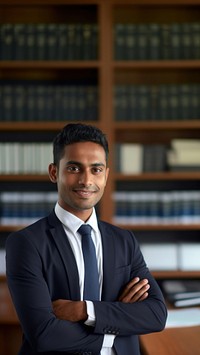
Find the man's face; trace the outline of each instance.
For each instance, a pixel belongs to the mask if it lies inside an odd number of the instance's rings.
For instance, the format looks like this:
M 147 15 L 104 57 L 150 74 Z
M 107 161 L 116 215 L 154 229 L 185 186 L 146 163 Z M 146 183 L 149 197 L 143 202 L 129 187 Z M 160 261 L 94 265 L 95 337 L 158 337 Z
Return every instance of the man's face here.
M 58 170 L 55 165 L 51 164 L 49 170 L 51 181 L 57 182 L 58 192 L 58 201 L 61 207 L 85 221 L 89 218 L 93 208 L 101 198 L 105 188 L 109 170 L 106 166 L 106 158 L 104 149 L 98 144 L 91 142 L 80 142 L 78 143 L 74 143 L 65 147 L 64 155 L 60 161 Z

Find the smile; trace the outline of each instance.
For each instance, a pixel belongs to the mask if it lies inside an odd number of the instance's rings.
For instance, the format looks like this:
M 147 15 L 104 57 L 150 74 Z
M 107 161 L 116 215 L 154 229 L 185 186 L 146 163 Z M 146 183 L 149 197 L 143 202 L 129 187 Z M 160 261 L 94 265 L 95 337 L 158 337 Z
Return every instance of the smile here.
M 77 194 L 81 197 L 90 197 L 94 192 L 95 191 L 90 191 L 86 190 L 88 191 L 82 190 L 75 190 L 76 194 Z

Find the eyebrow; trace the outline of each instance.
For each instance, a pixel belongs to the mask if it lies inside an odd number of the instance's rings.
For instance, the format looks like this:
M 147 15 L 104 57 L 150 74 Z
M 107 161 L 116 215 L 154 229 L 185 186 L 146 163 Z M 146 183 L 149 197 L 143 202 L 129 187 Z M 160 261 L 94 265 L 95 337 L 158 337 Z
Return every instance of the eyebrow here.
M 66 162 L 66 165 L 72 164 L 80 166 L 83 166 L 83 164 L 77 161 L 75 161 L 71 160 L 71 161 Z M 97 167 L 101 166 L 105 167 L 105 164 L 104 164 L 100 162 L 98 163 L 94 163 L 90 165 L 93 167 Z

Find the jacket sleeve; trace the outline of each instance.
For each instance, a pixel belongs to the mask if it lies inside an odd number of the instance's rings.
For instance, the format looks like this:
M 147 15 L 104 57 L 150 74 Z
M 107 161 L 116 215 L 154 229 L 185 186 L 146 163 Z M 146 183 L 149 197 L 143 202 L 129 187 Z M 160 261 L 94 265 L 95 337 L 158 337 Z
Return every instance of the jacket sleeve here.
M 115 295 L 115 300 L 110 302 L 95 302 L 96 323 L 95 332 L 99 334 L 114 334 L 118 336 L 125 336 L 145 334 L 160 331 L 164 329 L 167 317 L 167 310 L 162 293 L 156 281 L 150 272 L 145 262 L 138 243 L 132 232 L 126 231 L 124 238 L 129 241 L 118 245 L 115 260 L 119 260 L 121 253 L 127 256 L 124 267 L 120 267 L 120 278 L 125 280 L 123 286 L 132 279 L 137 276 L 141 279 L 147 278 L 150 284 L 149 295 L 147 299 L 141 302 L 129 303 L 118 302 Z M 119 276 L 117 271 L 113 270 L 112 281 L 111 287 L 116 290 Z M 122 270 L 124 270 L 124 277 L 122 271 Z
M 6 258 L 7 280 L 10 291 L 25 337 L 31 345 L 34 350 L 38 352 L 45 352 L 52 351 L 56 353 L 59 352 L 73 353 L 81 351 L 92 351 L 96 353 L 100 352 L 103 340 L 103 335 L 97 335 L 93 333 L 93 328 L 88 327 L 81 323 L 75 323 L 57 319 L 53 313 L 51 300 L 49 290 L 43 274 L 43 267 L 41 257 L 36 247 L 24 232 L 17 232 L 10 235 L 7 240 L 6 247 Z

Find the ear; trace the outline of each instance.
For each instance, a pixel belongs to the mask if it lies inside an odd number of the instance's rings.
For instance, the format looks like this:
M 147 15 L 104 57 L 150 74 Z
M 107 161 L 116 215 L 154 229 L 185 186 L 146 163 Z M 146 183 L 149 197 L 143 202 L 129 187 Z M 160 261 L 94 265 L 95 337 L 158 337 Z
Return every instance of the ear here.
M 49 175 L 51 182 L 56 183 L 57 181 L 57 168 L 55 164 L 51 163 L 49 166 L 48 171 L 49 171 Z
M 106 183 L 109 175 L 109 168 L 107 168 L 106 171 Z

